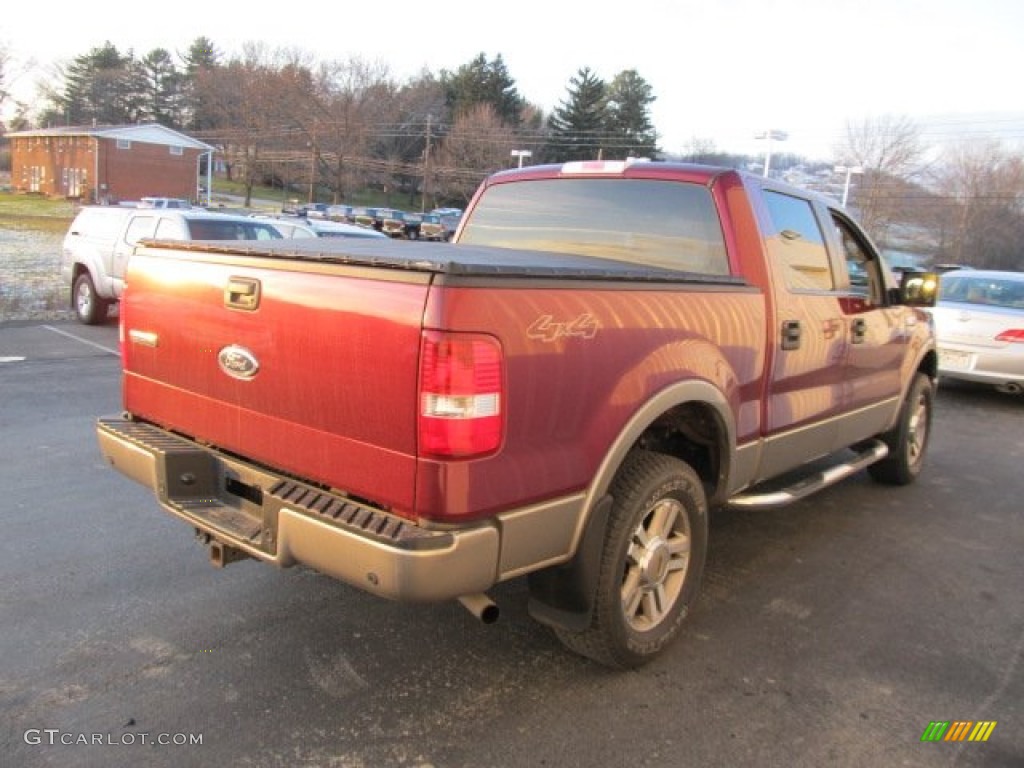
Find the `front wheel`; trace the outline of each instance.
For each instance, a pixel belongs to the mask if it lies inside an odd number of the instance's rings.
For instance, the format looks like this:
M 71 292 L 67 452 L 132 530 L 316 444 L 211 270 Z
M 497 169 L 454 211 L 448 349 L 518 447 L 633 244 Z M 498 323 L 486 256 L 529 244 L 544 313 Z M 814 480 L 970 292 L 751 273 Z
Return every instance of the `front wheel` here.
M 579 633 L 556 628 L 557 637 L 570 649 L 611 667 L 631 668 L 649 661 L 675 638 L 697 594 L 706 557 L 707 541 L 707 504 L 701 480 L 688 464 L 670 456 L 639 450 L 628 457 L 612 484 L 613 505 L 609 517 L 599 571 L 591 626 Z
M 886 458 L 868 467 L 869 475 L 878 482 L 896 485 L 906 485 L 912 483 L 921 472 L 930 435 L 934 394 L 934 386 L 930 378 L 922 373 L 917 373 L 901 409 L 899 420 L 893 429 L 881 436 L 890 450 Z
M 89 325 L 94 325 L 103 321 L 107 314 L 107 303 L 98 296 L 93 282 L 88 272 L 82 272 L 76 279 L 73 286 L 73 306 L 79 320 L 83 323 Z

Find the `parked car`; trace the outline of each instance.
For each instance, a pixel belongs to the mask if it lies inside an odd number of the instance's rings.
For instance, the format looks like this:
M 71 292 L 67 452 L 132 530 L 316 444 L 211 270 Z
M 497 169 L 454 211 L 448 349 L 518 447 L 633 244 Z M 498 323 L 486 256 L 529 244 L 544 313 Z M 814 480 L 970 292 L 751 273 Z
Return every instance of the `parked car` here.
M 304 215 L 308 218 L 324 219 L 327 218 L 328 205 L 321 203 L 310 203 L 303 207 L 301 215 Z
M 405 215 L 403 211 L 389 208 L 383 208 L 377 210 L 377 223 L 376 227 L 387 236 L 395 238 L 403 237 L 405 233 Z
M 386 239 L 387 236 L 370 227 L 330 220 L 310 220 L 305 224 L 320 237 L 367 238 Z
M 371 228 L 325 219 L 312 219 L 306 220 L 293 217 L 280 217 L 260 215 L 256 214 L 256 218 L 264 219 L 280 232 L 284 239 L 328 237 L 374 238 L 381 239 L 386 239 L 385 235 Z
M 309 223 L 296 217 L 281 217 L 256 214 L 252 216 L 258 219 L 265 220 L 279 232 L 283 238 L 287 239 L 306 238 L 315 238 L 319 235 L 309 225 Z
M 350 217 L 351 223 L 360 226 L 368 228 L 378 229 L 377 218 L 378 209 L 374 208 L 356 207 L 351 210 Z
M 441 241 L 446 239 L 446 229 L 442 223 L 440 215 L 432 213 L 428 213 L 422 215 L 419 227 L 419 231 L 418 235 L 421 239 L 435 241 Z
M 448 208 L 435 208 L 430 212 L 439 216 L 444 232 L 442 240 L 451 240 L 461 220 L 463 213 L 463 209 L 447 207 Z
M 327 206 L 325 218 L 334 221 L 352 223 L 353 211 L 353 206 L 339 204 Z
M 1024 272 L 960 269 L 942 274 L 938 303 L 931 311 L 935 321 L 940 377 L 994 385 L 999 391 L 1015 394 L 1024 393 Z

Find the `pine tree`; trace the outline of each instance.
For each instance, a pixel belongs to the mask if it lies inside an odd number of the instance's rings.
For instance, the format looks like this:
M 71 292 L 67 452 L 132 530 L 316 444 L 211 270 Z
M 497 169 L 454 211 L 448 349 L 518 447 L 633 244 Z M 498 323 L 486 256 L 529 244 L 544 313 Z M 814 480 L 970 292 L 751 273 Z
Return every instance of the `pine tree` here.
M 519 125 L 526 102 L 519 94 L 514 80 L 510 75 L 501 55 L 497 55 L 492 61 L 488 61 L 484 53 L 480 54 L 469 63 L 461 66 L 454 74 L 443 70 L 440 78 L 445 92 L 446 104 L 453 116 L 467 113 L 479 104 L 488 104 L 505 125 L 515 127 Z
M 213 120 L 209 109 L 203 99 L 203 90 L 199 85 L 200 80 L 221 65 L 221 55 L 216 49 L 213 42 L 208 38 L 201 36 L 195 39 L 181 58 L 184 69 L 181 74 L 179 114 L 181 128 L 195 131 L 207 129 L 213 126 Z
M 588 160 L 603 156 L 603 143 L 606 136 L 608 117 L 606 97 L 607 85 L 588 67 L 584 67 L 569 81 L 568 96 L 553 112 L 548 121 L 551 137 L 547 156 L 556 161 Z
M 102 46 L 74 59 L 64 72 L 64 89 L 56 98 L 56 111 L 61 114 L 67 124 L 120 124 L 128 121 L 126 90 L 129 86 L 130 76 L 129 67 L 131 59 L 120 54 L 115 46 L 108 41 Z
M 657 146 L 657 138 L 649 113 L 649 106 L 656 98 L 650 85 L 634 70 L 624 70 L 614 78 L 607 91 L 608 131 L 612 136 L 605 157 L 623 159 L 631 156 L 654 158 L 660 151 Z
M 180 127 L 181 95 L 182 76 L 176 69 L 170 54 L 166 49 L 156 48 L 139 61 L 137 70 L 140 92 L 140 120 L 156 122 L 169 127 Z

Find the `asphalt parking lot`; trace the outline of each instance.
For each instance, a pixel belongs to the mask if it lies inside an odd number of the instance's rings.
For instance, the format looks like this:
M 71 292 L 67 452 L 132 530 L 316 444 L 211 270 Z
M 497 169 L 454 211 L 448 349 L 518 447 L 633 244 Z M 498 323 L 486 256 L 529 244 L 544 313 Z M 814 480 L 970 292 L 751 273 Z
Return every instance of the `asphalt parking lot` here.
M 0 618 L 0 763 L 15 766 L 461 766 L 1024 766 L 1024 434 L 1024 400 L 973 387 L 941 386 L 928 465 L 918 484 L 901 490 L 878 486 L 862 475 L 790 507 L 772 511 L 723 511 L 712 517 L 709 560 L 702 597 L 682 637 L 660 659 L 637 671 L 616 674 L 570 654 L 526 613 L 526 584 L 512 581 L 492 591 L 503 619 L 484 627 L 458 605 L 408 606 L 384 602 L 306 570 L 281 571 L 249 561 L 215 571 L 185 526 L 160 511 L 149 493 L 104 466 L 96 449 L 93 420 L 119 410 L 117 328 L 113 322 L 94 329 L 70 323 L 0 325 L 0 484 L 4 540 Z M 995 722 L 987 741 L 921 741 L 932 722 Z

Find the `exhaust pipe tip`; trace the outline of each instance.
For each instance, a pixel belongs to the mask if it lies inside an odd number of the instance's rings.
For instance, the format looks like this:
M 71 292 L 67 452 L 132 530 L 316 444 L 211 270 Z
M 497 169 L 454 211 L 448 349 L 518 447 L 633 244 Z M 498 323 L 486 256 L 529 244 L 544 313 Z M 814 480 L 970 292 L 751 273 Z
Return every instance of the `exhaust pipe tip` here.
M 480 592 L 479 594 L 465 595 L 457 598 L 460 603 L 474 616 L 484 624 L 492 624 L 496 622 L 500 615 L 500 608 L 486 595 Z
M 1008 382 L 996 386 L 996 390 L 1004 394 L 1017 395 L 1024 391 L 1021 385 L 1015 382 Z

